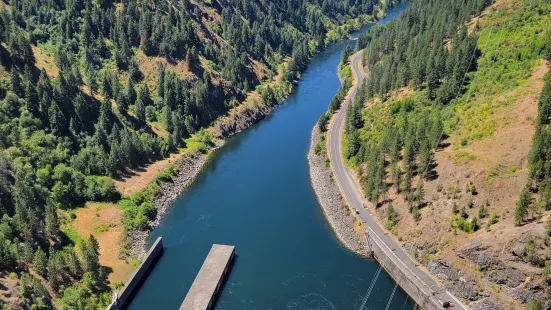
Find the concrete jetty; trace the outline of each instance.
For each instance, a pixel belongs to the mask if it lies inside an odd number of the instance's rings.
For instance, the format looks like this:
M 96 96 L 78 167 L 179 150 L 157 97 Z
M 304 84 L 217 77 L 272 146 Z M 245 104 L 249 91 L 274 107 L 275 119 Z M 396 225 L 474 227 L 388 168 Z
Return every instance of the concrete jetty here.
M 230 266 L 234 256 L 235 246 L 214 244 L 195 279 L 183 302 L 180 307 L 180 310 L 205 310 L 209 309 L 213 306 L 213 302 L 220 287 Z

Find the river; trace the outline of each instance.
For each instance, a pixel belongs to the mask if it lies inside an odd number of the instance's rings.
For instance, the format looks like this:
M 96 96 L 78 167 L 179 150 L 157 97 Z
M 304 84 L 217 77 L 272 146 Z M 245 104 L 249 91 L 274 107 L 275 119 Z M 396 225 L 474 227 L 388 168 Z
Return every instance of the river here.
M 170 208 L 159 226 L 152 232 L 151 241 L 160 235 L 164 238 L 165 251 L 128 308 L 133 309 L 178 309 L 210 249 L 213 243 L 236 245 L 236 260 L 216 304 L 216 309 L 360 309 L 379 265 L 376 261 L 361 258 L 342 247 L 324 217 L 310 183 L 307 156 L 312 129 L 339 87 L 337 67 L 342 49 L 356 41 L 346 40 L 332 46 L 314 58 L 295 89 L 276 111 L 258 124 L 228 140 L 224 147 L 218 149 L 202 174 Z M 395 283 L 383 270 L 378 278 L 366 303 L 368 309 L 413 309 L 414 304 L 399 287 L 387 308 Z M 400 6 L 389 13 L 383 23 L 395 18 L 406 6 Z M 358 32 L 367 32 L 368 26 Z

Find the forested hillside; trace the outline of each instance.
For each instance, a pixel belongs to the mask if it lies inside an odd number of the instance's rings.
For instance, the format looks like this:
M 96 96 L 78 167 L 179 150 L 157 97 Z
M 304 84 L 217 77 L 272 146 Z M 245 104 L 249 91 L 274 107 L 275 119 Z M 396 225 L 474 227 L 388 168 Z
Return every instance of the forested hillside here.
M 110 300 L 105 269 L 98 264 L 98 241 L 93 237 L 68 235 L 60 229 L 60 209 L 64 215 L 74 216 L 71 210 L 88 202 L 117 202 L 121 197 L 111 179 L 133 169 L 163 158 L 186 147 L 186 139 L 193 135 L 201 143 L 209 144 L 212 139 L 204 130 L 220 116 L 242 103 L 252 91 L 260 90 L 262 100 L 272 104 L 282 99 L 288 86 L 299 77 L 311 56 L 333 42 L 344 37 L 361 23 L 372 21 L 396 1 L 359 0 L 259 1 L 238 0 L 172 1 L 146 0 L 102 1 L 67 1 L 6 0 L 0 4 L 0 274 L 11 290 L 9 294 L 0 296 L 0 309 L 6 302 L 17 308 L 52 309 L 53 301 L 67 309 L 90 309 L 103 307 Z M 120 204 L 125 210 L 124 222 L 128 229 L 142 229 L 154 214 L 151 193 L 141 192 Z M 278 71 L 282 72 L 281 86 L 262 86 L 262 82 L 269 82 Z M 171 178 L 163 174 L 158 180 Z
M 358 40 L 358 48 L 364 50 L 363 63 L 368 76 L 357 97 L 348 109 L 343 150 L 349 166 L 355 171 L 366 198 L 371 201 L 385 227 L 422 263 L 443 280 L 446 287 L 477 309 L 504 309 L 510 306 L 533 309 L 549 308 L 551 260 L 548 235 L 551 230 L 549 172 L 549 124 L 550 79 L 545 77 L 551 50 L 551 2 L 542 0 L 498 0 L 430 1 L 421 0 L 413 3 L 399 18 L 385 26 L 377 26 Z

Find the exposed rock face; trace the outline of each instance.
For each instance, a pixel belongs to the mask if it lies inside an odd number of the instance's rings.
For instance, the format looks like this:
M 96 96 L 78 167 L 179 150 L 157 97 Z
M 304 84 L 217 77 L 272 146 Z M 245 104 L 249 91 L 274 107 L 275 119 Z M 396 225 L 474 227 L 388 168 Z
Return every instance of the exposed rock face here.
M 332 172 L 330 168 L 326 166 L 326 158 L 325 153 L 318 155 L 313 150 L 320 140 L 320 133 L 317 125 L 312 131 L 310 149 L 308 155 L 311 182 L 319 202 L 329 223 L 335 232 L 337 237 L 344 246 L 361 255 L 366 255 L 366 247 L 365 238 L 361 232 L 354 230 L 355 218 L 351 213 L 342 197 L 339 189 L 332 177 Z
M 492 252 L 487 249 L 476 244 L 471 244 L 461 251 L 461 257 L 469 260 L 475 263 L 480 270 L 485 276 L 488 281 L 504 286 L 504 292 L 522 304 L 527 304 L 532 298 L 536 298 L 544 303 L 544 309 L 550 309 L 549 298 L 550 291 L 547 284 L 533 279 L 534 274 L 528 274 L 512 266 L 509 260 L 498 257 L 498 254 Z M 514 261 L 525 261 L 518 257 L 514 253 L 510 253 L 514 255 Z M 523 242 L 522 236 L 519 242 Z M 519 249 L 517 252 L 521 252 Z
M 476 287 L 476 282 L 462 274 L 450 264 L 440 259 L 436 259 L 426 263 L 425 267 L 443 283 L 446 290 L 450 291 L 456 296 L 460 298 L 464 298 L 470 301 L 476 301 L 483 297 L 484 297 Z
M 485 298 L 475 302 L 471 303 L 471 309 L 476 310 L 504 310 L 504 308 L 494 303 L 491 299 L 487 298 Z

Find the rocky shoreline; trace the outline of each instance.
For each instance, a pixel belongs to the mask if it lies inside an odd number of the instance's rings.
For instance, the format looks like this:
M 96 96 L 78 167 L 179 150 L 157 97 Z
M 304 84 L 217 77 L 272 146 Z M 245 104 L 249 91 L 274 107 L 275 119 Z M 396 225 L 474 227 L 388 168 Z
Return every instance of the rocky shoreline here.
M 321 136 L 317 124 L 312 131 L 310 147 L 308 155 L 308 159 L 311 182 L 320 205 L 326 218 L 336 235 L 338 240 L 347 248 L 353 252 L 363 256 L 367 256 L 365 239 L 362 233 L 354 228 L 357 222 L 355 217 L 348 208 L 346 203 L 343 199 L 337 184 L 333 180 L 331 168 L 326 166 L 326 154 L 325 149 L 319 156 L 315 152 L 315 147 L 321 140 Z
M 206 153 L 197 153 L 191 158 L 187 158 L 183 159 L 178 162 L 179 170 L 177 174 L 172 178 L 172 182 L 162 183 L 160 194 L 155 199 L 154 205 L 156 210 L 156 218 L 149 223 L 149 229 L 145 230 L 134 230 L 130 232 L 127 237 L 127 241 L 130 246 L 129 253 L 130 257 L 143 258 L 147 252 L 146 247 L 149 237 L 150 232 L 159 225 L 162 218 L 170 206 L 187 188 L 196 178 L 200 174 L 211 155 L 214 151 L 223 145 L 223 141 L 220 141 L 211 149 Z
M 226 138 L 241 132 L 263 119 L 273 111 L 286 97 L 286 96 L 275 104 L 265 105 L 256 109 L 252 109 L 249 107 L 244 107 L 240 110 L 227 116 L 225 120 L 222 120 L 213 127 L 212 132 L 218 139 L 215 145 L 205 153 L 198 152 L 191 158 L 186 158 L 178 161 L 179 170 L 177 175 L 172 178 L 172 182 L 163 183 L 160 193 L 155 199 L 154 205 L 156 212 L 155 219 L 150 222 L 147 230 L 134 230 L 129 232 L 125 240 L 129 245 L 129 256 L 135 258 L 143 258 L 147 251 L 146 246 L 149 239 L 149 235 L 152 230 L 159 225 L 162 218 L 170 206 L 187 188 L 198 176 L 208 162 L 210 157 L 213 152 L 224 144 Z

